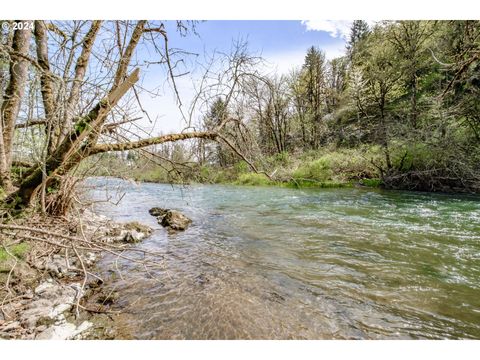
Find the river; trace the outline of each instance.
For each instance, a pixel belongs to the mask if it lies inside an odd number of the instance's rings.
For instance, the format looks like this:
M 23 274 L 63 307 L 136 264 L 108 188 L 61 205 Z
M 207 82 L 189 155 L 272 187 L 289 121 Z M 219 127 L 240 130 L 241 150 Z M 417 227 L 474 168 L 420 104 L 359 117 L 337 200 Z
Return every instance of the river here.
M 113 287 L 121 293 L 121 305 L 128 307 L 128 327 L 133 337 L 140 339 L 407 339 L 480 338 L 480 197 L 361 189 L 297 189 L 211 185 L 176 186 L 148 183 L 138 184 L 111 178 L 91 178 L 87 182 L 91 199 L 111 201 L 95 203 L 96 211 L 119 221 L 137 221 L 154 227 L 154 234 L 138 246 L 161 251 L 163 268 L 147 272 L 136 265 L 121 260 L 119 267 L 127 276 L 115 279 Z M 154 206 L 178 209 L 191 218 L 194 223 L 184 232 L 169 235 L 147 211 Z

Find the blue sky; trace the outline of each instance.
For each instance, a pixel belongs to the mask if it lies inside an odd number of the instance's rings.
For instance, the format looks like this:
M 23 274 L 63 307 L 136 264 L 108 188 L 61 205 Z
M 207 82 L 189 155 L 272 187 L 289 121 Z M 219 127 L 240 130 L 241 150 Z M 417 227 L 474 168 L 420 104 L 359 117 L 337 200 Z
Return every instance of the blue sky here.
M 192 34 L 182 37 L 176 30 L 176 22 L 166 22 L 166 28 L 168 35 L 170 48 L 180 49 L 193 53 L 198 53 L 198 57 L 191 55 L 187 57 L 185 68 L 179 71 L 188 70 L 192 71 L 192 78 L 199 77 L 199 72 L 194 70 L 196 62 L 203 63 L 205 53 L 222 52 L 229 53 L 234 40 L 247 40 L 249 51 L 254 55 L 262 56 L 266 60 L 270 70 L 275 70 L 279 73 L 287 73 L 292 69 L 302 65 L 306 51 L 310 46 L 317 46 L 325 51 L 327 59 L 341 56 L 345 49 L 345 41 L 351 22 L 347 21 L 296 21 L 288 20 L 278 21 L 274 20 L 262 21 L 227 21 L 213 20 L 199 23 L 196 27 L 197 35 Z M 152 118 L 157 120 L 154 126 L 142 120 L 142 125 L 149 127 L 154 135 L 181 130 L 184 126 L 181 115 L 174 100 L 174 96 L 169 86 L 165 86 L 165 73 L 158 68 L 143 69 L 144 76 L 143 85 L 150 89 L 162 87 L 161 97 L 152 98 L 145 94 L 141 95 L 144 107 L 149 113 Z M 176 80 L 185 110 L 193 97 L 192 82 L 191 77 L 186 76 Z M 141 53 L 147 50 L 142 48 Z
M 233 39 L 241 38 L 248 40 L 250 46 L 253 51 L 260 51 L 267 54 L 280 52 L 303 51 L 311 45 L 328 46 L 341 43 L 341 39 L 333 37 L 325 31 L 315 31 L 307 30 L 307 25 L 299 21 L 290 21 L 286 20 L 274 21 L 215 21 L 198 22 L 197 27 L 198 36 L 191 36 L 182 38 L 177 34 L 173 35 L 169 28 L 172 43 L 178 43 L 180 47 L 184 46 L 190 48 L 194 51 L 202 51 L 204 46 L 210 49 L 218 49 L 227 50 Z M 169 24 L 170 27 L 175 24 Z
M 199 34 L 182 37 L 175 30 L 175 24 L 167 21 L 167 28 L 170 46 L 184 49 L 201 54 L 205 51 L 210 52 L 215 50 L 225 52 L 229 51 L 234 40 L 247 40 L 251 53 L 260 55 L 282 67 L 278 70 L 283 71 L 289 70 L 288 64 L 295 66 L 301 65 L 307 48 L 313 45 L 318 46 L 326 51 L 328 59 L 339 56 L 344 49 L 345 43 L 341 33 L 337 33 L 333 36 L 334 32 L 328 26 L 336 27 L 338 23 L 345 28 L 345 22 L 337 21 L 326 22 L 323 26 L 317 22 L 308 22 L 285 20 L 277 20 L 257 21 L 253 20 L 241 21 L 231 21 L 215 20 L 198 23 L 196 29 Z M 286 56 L 290 60 L 295 57 L 294 63 L 283 61 Z M 330 33 L 326 31 L 320 28 L 330 29 Z

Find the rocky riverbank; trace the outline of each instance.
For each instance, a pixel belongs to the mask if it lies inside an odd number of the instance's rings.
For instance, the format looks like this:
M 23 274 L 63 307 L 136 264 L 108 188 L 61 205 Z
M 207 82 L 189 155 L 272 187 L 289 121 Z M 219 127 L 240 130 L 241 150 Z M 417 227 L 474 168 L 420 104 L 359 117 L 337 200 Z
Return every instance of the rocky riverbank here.
M 0 294 L 0 339 L 66 339 L 111 338 L 118 337 L 109 326 L 110 307 L 115 301 L 118 294 L 106 289 L 104 280 L 95 274 L 95 263 L 106 253 L 120 254 L 151 234 L 151 229 L 138 223 L 121 224 L 87 210 L 81 210 L 75 219 L 40 219 L 37 224 L 34 220 L 26 220 L 10 224 L 0 224 L 2 243 L 28 241 L 30 249 L 28 254 L 22 261 L 13 257 L 2 266 L 4 289 Z

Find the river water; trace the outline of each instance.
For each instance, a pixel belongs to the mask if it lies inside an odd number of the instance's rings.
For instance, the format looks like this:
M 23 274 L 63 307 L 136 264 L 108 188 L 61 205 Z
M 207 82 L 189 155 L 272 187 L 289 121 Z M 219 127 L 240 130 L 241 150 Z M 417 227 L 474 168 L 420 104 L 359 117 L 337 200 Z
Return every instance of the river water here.
M 480 197 L 359 189 L 333 189 L 303 190 L 269 187 L 249 187 L 210 185 L 174 186 L 159 184 L 137 184 L 113 178 L 92 178 L 87 181 L 90 196 L 96 200 L 111 200 L 95 203 L 96 210 L 118 221 L 139 221 L 156 229 L 152 236 L 138 246 L 162 252 L 162 268 L 149 271 L 123 260 L 118 266 L 125 276 L 112 285 L 121 293 L 121 304 L 127 308 L 128 316 L 124 322 L 135 339 L 404 339 L 480 338 Z M 169 235 L 147 211 L 154 206 L 178 209 L 191 218 L 194 223 L 184 232 Z

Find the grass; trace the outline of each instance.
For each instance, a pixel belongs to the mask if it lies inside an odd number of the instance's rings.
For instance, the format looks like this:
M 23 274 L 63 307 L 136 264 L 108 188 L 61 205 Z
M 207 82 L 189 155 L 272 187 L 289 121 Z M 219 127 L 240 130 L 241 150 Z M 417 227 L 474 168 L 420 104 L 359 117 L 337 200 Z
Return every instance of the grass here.
M 275 185 L 275 183 L 268 179 L 268 177 L 263 174 L 253 173 L 244 173 L 239 176 L 237 182 L 236 180 L 235 184 L 241 185 L 262 186 Z
M 8 251 L 18 259 L 20 260 L 24 259 L 26 255 L 30 249 L 29 243 L 21 243 L 8 247 Z M 0 273 L 9 272 L 13 264 L 13 260 L 11 256 L 7 253 L 3 247 L 0 247 Z
M 326 151 L 318 153 L 313 159 L 309 158 L 304 159 L 299 167 L 293 173 L 293 178 L 298 180 L 305 179 L 320 182 L 348 183 L 348 182 L 377 177 L 377 171 L 371 160 L 378 160 L 378 149 L 371 148 L 361 150 L 357 149 L 344 149 L 332 151 Z
M 8 249 L 11 254 L 20 259 L 23 259 L 30 248 L 29 244 L 25 243 L 21 243 L 9 247 Z M 12 257 L 7 253 L 3 247 L 1 247 L 0 250 L 0 261 L 5 261 L 7 260 Z

